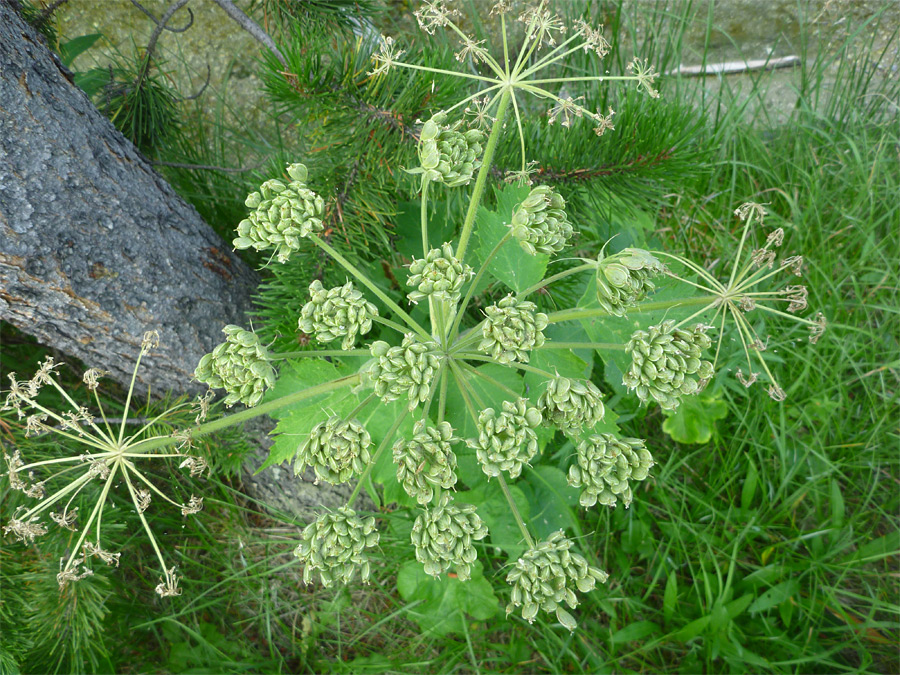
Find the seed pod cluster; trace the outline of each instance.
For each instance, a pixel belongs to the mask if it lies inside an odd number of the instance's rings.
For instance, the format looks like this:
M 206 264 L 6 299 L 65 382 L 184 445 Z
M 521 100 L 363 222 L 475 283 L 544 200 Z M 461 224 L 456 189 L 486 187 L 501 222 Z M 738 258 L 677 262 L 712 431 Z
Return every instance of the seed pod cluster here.
M 647 294 L 655 290 L 652 278 L 666 271 L 666 267 L 650 253 L 642 249 L 628 248 L 618 253 L 599 259 L 597 265 L 597 299 L 603 309 L 615 316 L 625 316 L 627 308 L 633 306 L 645 298 Z
M 282 180 L 272 179 L 263 183 L 258 192 L 250 193 L 244 204 L 253 210 L 248 217 L 240 222 L 237 229 L 238 237 L 232 241 L 236 249 L 252 248 L 259 250 L 274 248 L 279 262 L 284 263 L 289 259 L 291 253 L 299 249 L 301 238 L 323 231 L 324 199 L 308 188 L 305 182 L 309 173 L 303 164 L 296 163 L 288 166 L 287 171 L 292 180 L 286 183 Z
M 476 128 L 466 130 L 462 129 L 464 122 L 459 120 L 452 124 L 446 124 L 447 114 L 440 111 L 424 124 L 420 136 L 418 151 L 421 168 L 425 178 L 431 181 L 445 183 L 449 188 L 469 184 L 475 171 L 481 166 L 481 159 L 485 137 L 484 132 Z
M 471 277 L 473 272 L 471 267 L 462 263 L 455 257 L 452 245 L 445 242 L 441 248 L 430 250 L 424 259 L 413 259 L 409 269 L 408 285 L 416 289 L 408 294 L 409 300 L 414 303 L 429 297 L 455 305 L 459 301 L 461 288 Z
M 565 201 L 554 188 L 544 185 L 533 188 L 527 197 L 513 212 L 511 226 L 513 235 L 530 255 L 543 254 L 552 255 L 563 250 L 574 233 L 574 230 L 565 213 Z
M 372 444 L 371 436 L 362 424 L 357 420 L 345 420 L 335 415 L 313 427 L 307 439 L 299 448 L 294 467 L 296 475 L 302 474 L 307 466 L 312 466 L 318 479 L 333 484 L 344 483 L 354 476 L 362 473 L 370 462 L 369 450 Z
M 592 435 L 580 441 L 577 446 L 577 463 L 569 467 L 568 482 L 570 486 L 584 488 L 580 496 L 581 506 L 589 507 L 598 503 L 612 507 L 621 499 L 626 508 L 630 505 L 633 495 L 630 481 L 645 481 L 654 462 L 643 440 L 634 438 L 617 438 L 612 434 L 602 433 L 598 435 Z
M 542 412 L 546 423 L 555 425 L 565 432 L 574 433 L 584 428 L 591 428 L 603 419 L 605 411 L 600 390 L 590 381 L 573 380 L 565 377 L 558 376 L 547 382 L 547 387 L 538 400 L 538 406 Z
M 443 492 L 436 507 L 432 509 L 426 509 L 417 517 L 412 530 L 411 539 L 415 547 L 417 560 L 424 565 L 424 571 L 435 578 L 439 577 L 453 566 L 460 581 L 465 581 L 470 578 L 471 564 L 478 558 L 473 543 L 487 536 L 488 530 L 472 505 L 457 505 L 453 502 L 449 492 Z
M 572 632 L 576 627 L 576 621 L 562 606 L 563 601 L 571 608 L 575 608 L 579 602 L 573 588 L 584 594 L 594 589 L 596 582 L 605 583 L 609 575 L 598 568 L 590 566 L 582 555 L 570 551 L 572 544 L 565 536 L 563 531 L 559 530 L 523 554 L 507 577 L 507 582 L 512 585 L 511 599 L 506 609 L 507 615 L 522 606 L 522 617 L 532 623 L 539 610 L 555 612 L 559 622 Z
M 701 359 L 704 350 L 711 346 L 711 341 L 702 325 L 698 324 L 691 330 L 677 329 L 675 320 L 667 320 L 656 326 L 652 326 L 646 331 L 639 330 L 633 333 L 625 349 L 632 358 L 632 364 L 623 377 L 623 385 L 634 390 L 641 401 L 655 400 L 664 409 L 674 410 L 679 405 L 681 396 L 697 394 L 714 374 L 712 363 Z
M 311 299 L 302 309 L 299 321 L 299 329 L 306 334 L 315 334 L 317 341 L 324 343 L 343 337 L 342 349 L 349 350 L 353 348 L 357 335 L 364 335 L 372 329 L 373 317 L 379 316 L 376 306 L 365 299 L 362 293 L 354 288 L 352 282 L 348 282 L 344 285 L 326 290 L 319 280 L 314 280 L 309 288 Z
M 440 365 L 440 360 L 437 354 L 437 345 L 433 342 L 420 342 L 413 333 L 407 333 L 400 346 L 392 347 L 384 341 L 376 341 L 371 346 L 371 352 L 375 360 L 368 373 L 374 382 L 376 394 L 385 402 L 396 400 L 403 396 L 409 399 L 409 410 L 413 410 L 419 403 L 427 399 L 431 385 Z
M 485 310 L 486 318 L 482 326 L 483 338 L 478 349 L 504 364 L 516 361 L 524 363 L 529 362 L 529 351 L 544 344 L 543 330 L 548 324 L 548 316 L 543 313 L 535 313 L 536 305 L 531 302 L 518 300 L 511 294 Z
M 323 586 L 328 587 L 336 580 L 346 583 L 350 582 L 358 568 L 363 582 L 367 582 L 370 572 L 370 566 L 366 549 L 377 545 L 379 538 L 374 517 L 359 518 L 354 510 L 345 506 L 332 513 L 325 513 L 303 530 L 301 541 L 293 554 L 305 564 L 303 576 L 304 583 L 311 583 L 313 572 L 318 569 Z
M 226 335 L 226 341 L 201 358 L 194 372 L 194 377 L 212 388 L 224 388 L 227 393 L 224 403 L 229 407 L 239 402 L 251 408 L 260 402 L 266 389 L 275 385 L 275 369 L 269 363 L 267 350 L 254 333 L 233 325 L 228 325 L 222 330 Z
M 491 477 L 497 477 L 503 471 L 507 471 L 511 479 L 518 478 L 524 465 L 533 458 L 538 449 L 537 437 L 534 429 L 542 423 L 542 415 L 538 409 L 529 405 L 526 399 L 520 399 L 516 401 L 503 401 L 502 412 L 497 412 L 492 408 L 484 409 L 479 416 L 477 427 L 479 434 L 478 438 L 467 439 L 467 445 L 476 450 L 477 458 L 485 474 Z
M 397 468 L 397 479 L 408 495 L 424 505 L 432 501 L 435 485 L 445 489 L 453 488 L 457 481 L 456 470 L 457 462 L 456 457 L 451 448 L 451 443 L 455 440 L 450 423 L 442 422 L 434 426 L 426 426 L 424 419 L 414 424 L 412 440 L 400 439 L 393 447 L 393 458 Z

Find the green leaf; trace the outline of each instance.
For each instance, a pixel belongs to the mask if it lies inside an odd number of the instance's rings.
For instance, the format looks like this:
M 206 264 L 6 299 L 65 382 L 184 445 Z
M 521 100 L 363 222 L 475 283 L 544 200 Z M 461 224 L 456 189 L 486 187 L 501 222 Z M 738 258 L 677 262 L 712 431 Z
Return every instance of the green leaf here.
M 492 545 L 503 550 L 512 559 L 518 559 L 526 548 L 523 537 L 498 481 L 492 480 L 474 489 L 459 495 L 459 500 L 476 506 L 477 513 L 484 521 L 490 531 L 490 541 Z M 509 489 L 514 502 L 522 518 L 528 523 L 530 512 L 530 505 L 523 491 L 516 485 L 510 485 Z
M 758 481 L 758 472 L 752 459 L 749 459 L 748 464 L 747 476 L 744 480 L 741 495 L 741 508 L 746 510 L 750 508 L 754 498 Z
M 799 588 L 799 581 L 792 579 L 778 584 L 766 591 L 755 599 L 749 607 L 749 612 L 752 614 L 765 611 L 782 603 L 798 592 Z
M 71 69 L 74 60 L 97 42 L 103 36 L 99 33 L 94 33 L 80 36 L 59 44 L 59 51 L 60 57 L 64 65 Z
M 711 617 L 707 615 L 691 622 L 687 624 L 672 635 L 674 640 L 682 642 L 688 642 L 701 634 L 706 629 Z
M 830 485 L 831 521 L 832 527 L 839 529 L 843 527 L 844 521 L 845 509 L 844 502 L 838 481 L 832 478 Z
M 573 508 L 578 502 L 578 491 L 568 486 L 565 474 L 558 468 L 545 465 L 538 465 L 526 471 L 526 479 L 518 483 L 528 499 L 530 506 L 529 524 L 541 539 L 545 538 L 557 530 L 572 528 L 577 531 L 579 526 Z
M 402 256 L 409 259 L 415 257 L 420 259 L 423 255 L 420 203 L 416 202 L 403 202 L 398 205 L 398 212 L 392 219 L 396 236 L 396 252 Z M 430 248 L 438 248 L 442 243 L 451 241 L 454 234 L 454 225 L 447 217 L 447 208 L 445 202 L 437 200 L 429 199 L 429 210 L 428 235 Z M 430 195 L 434 194 L 433 187 Z
M 677 603 L 678 589 L 677 574 L 672 570 L 668 575 L 663 600 L 663 607 L 664 621 L 666 625 L 670 625 Z
M 474 407 L 479 411 L 479 399 L 487 407 L 499 408 L 502 401 L 513 400 L 513 396 L 502 387 L 516 393 L 516 397 L 521 396 L 524 388 L 524 380 L 514 369 L 495 364 L 487 363 L 475 369 L 501 386 L 495 384 L 464 369 L 463 374 L 470 390 L 474 389 L 476 396 L 469 395 Z M 453 427 L 458 437 L 471 439 L 477 435 L 477 429 L 454 376 L 448 387 L 446 407 L 446 419 Z
M 493 591 L 491 584 L 483 577 L 482 565 L 480 561 L 473 562 L 470 580 L 463 582 L 449 573 L 435 579 L 424 572 L 422 564 L 416 561 L 410 561 L 401 566 L 397 579 L 397 585 L 400 596 L 408 603 L 418 603 L 408 609 L 407 616 L 418 624 L 424 633 L 440 636 L 452 633 L 463 633 L 465 629 L 463 622 L 467 614 L 478 620 L 485 620 L 495 615 L 499 609 L 499 602 Z
M 674 441 L 684 444 L 701 444 L 709 442 L 715 428 L 715 421 L 727 416 L 728 410 L 726 403 L 719 398 L 721 394 L 706 394 L 702 393 L 692 396 L 685 396 L 675 413 L 667 413 L 668 417 L 663 423 L 662 428 Z
M 613 634 L 610 639 L 613 644 L 617 644 L 637 641 L 642 640 L 654 633 L 659 632 L 660 628 L 658 624 L 650 621 L 639 621 L 629 625 Z
M 533 257 L 524 251 L 516 240 L 511 238 L 500 249 L 488 266 L 488 272 L 496 279 L 518 293 L 542 280 L 546 271 L 550 256 L 540 254 Z M 528 195 L 529 189 L 515 186 L 508 186 L 497 193 L 498 203 L 496 212 L 480 207 L 477 213 L 473 239 L 475 254 L 479 264 L 485 260 L 498 242 L 510 231 L 508 225 L 511 221 L 513 208 Z

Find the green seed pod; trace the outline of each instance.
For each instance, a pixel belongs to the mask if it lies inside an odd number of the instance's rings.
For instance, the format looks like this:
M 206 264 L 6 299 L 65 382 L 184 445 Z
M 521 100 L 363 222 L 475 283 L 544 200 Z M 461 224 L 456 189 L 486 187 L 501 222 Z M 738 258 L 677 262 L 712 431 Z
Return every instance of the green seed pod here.
M 592 590 L 597 582 L 605 583 L 609 576 L 600 569 L 591 567 L 581 555 L 570 551 L 572 544 L 564 535 L 563 531 L 559 530 L 524 553 L 507 576 L 507 582 L 512 585 L 511 600 L 506 609 L 507 615 L 522 606 L 522 617 L 532 623 L 540 608 L 547 612 L 555 612 L 559 622 L 573 632 L 577 625 L 574 618 L 562 607 L 563 603 L 574 609 L 578 603 L 573 586 L 583 593 Z
M 502 471 L 507 471 L 511 479 L 517 478 L 526 464 L 533 458 L 538 449 L 537 438 L 534 428 L 540 425 L 543 417 L 537 408 L 529 406 L 527 400 L 520 399 L 515 402 L 506 401 L 502 403 L 502 412 L 498 413 L 492 408 L 488 408 L 480 413 L 477 426 L 479 437 L 466 440 L 467 445 L 476 450 L 477 457 L 485 474 L 491 477 L 499 476 Z
M 307 465 L 312 466 L 318 479 L 333 484 L 344 483 L 354 476 L 362 473 L 371 460 L 369 450 L 372 444 L 371 436 L 358 420 L 344 420 L 338 416 L 332 416 L 327 421 L 317 424 L 311 431 L 306 441 L 299 447 L 294 468 L 296 475 L 303 473 Z
M 533 188 L 528 196 L 513 212 L 511 226 L 513 235 L 530 255 L 543 254 L 552 255 L 563 250 L 574 233 L 574 229 L 568 220 L 565 211 L 565 200 L 550 186 L 541 185 Z
M 456 457 L 451 448 L 451 443 L 456 440 L 453 436 L 453 430 L 449 423 L 443 422 L 434 426 L 428 426 L 423 419 L 414 425 L 412 439 L 408 441 L 403 439 L 397 441 L 393 447 L 393 458 L 397 468 L 397 479 L 408 495 L 424 505 L 432 500 L 435 486 L 450 490 L 457 482 L 456 470 L 457 462 Z
M 229 325 L 222 330 L 226 335 L 226 342 L 220 344 L 210 353 L 201 358 L 194 372 L 195 379 L 206 384 L 212 388 L 224 388 L 227 393 L 224 403 L 229 407 L 240 401 L 250 407 L 255 406 L 261 399 L 267 389 L 274 386 L 276 377 L 274 368 L 270 365 L 266 348 L 260 343 L 256 335 L 237 326 Z
M 597 264 L 597 298 L 600 305 L 609 313 L 616 316 L 625 316 L 627 308 L 633 306 L 645 298 L 647 294 L 656 289 L 651 279 L 665 272 L 666 267 L 650 253 L 642 249 L 628 248 L 613 255 L 599 258 Z
M 300 246 L 299 239 L 324 231 L 324 199 L 308 188 L 305 183 L 308 172 L 303 164 L 291 164 L 286 169 L 292 180 L 288 183 L 275 179 L 264 182 L 258 192 L 251 193 L 244 204 L 253 210 L 248 217 L 240 222 L 237 229 L 238 237 L 232 241 L 236 249 L 253 248 L 257 250 L 274 249 L 279 262 L 284 263 Z
M 294 553 L 305 565 L 303 576 L 304 583 L 311 584 L 313 571 L 319 570 L 322 583 L 328 588 L 336 579 L 349 584 L 358 568 L 363 582 L 367 583 L 370 570 L 369 560 L 365 550 L 378 544 L 379 537 L 373 517 L 361 518 L 350 507 L 343 507 L 332 513 L 324 513 L 304 529 L 301 540 Z
M 488 530 L 472 505 L 457 505 L 453 503 L 449 492 L 443 492 L 436 507 L 432 509 L 426 508 L 416 519 L 410 537 L 415 547 L 417 560 L 424 565 L 425 573 L 438 578 L 453 566 L 460 581 L 467 581 L 470 577 L 470 565 L 478 558 L 473 543 L 487 536 Z
M 568 482 L 570 486 L 584 488 L 580 497 L 580 504 L 585 507 L 592 506 L 598 502 L 613 508 L 620 499 L 627 509 L 633 497 L 630 481 L 643 481 L 649 474 L 650 469 L 654 464 L 652 457 L 646 448 L 643 440 L 634 438 L 616 438 L 613 434 L 604 433 L 597 435 L 592 435 L 577 444 L 577 463 L 569 467 Z
M 383 401 L 390 402 L 406 395 L 409 401 L 409 410 L 413 410 L 420 402 L 426 401 L 433 380 L 440 367 L 437 344 L 431 341 L 420 342 L 414 334 L 408 332 L 399 347 L 392 347 L 382 341 L 377 341 L 371 345 L 371 352 L 375 360 L 368 369 L 367 376 L 374 382 L 375 392 Z
M 422 174 L 430 181 L 445 183 L 449 188 L 469 184 L 475 171 L 481 166 L 481 157 L 486 136 L 480 129 L 463 130 L 463 119 L 449 125 L 445 124 L 447 117 L 446 113 L 439 112 L 424 124 L 420 136 L 418 151 L 421 168 L 413 171 Z
M 605 411 L 602 401 L 602 394 L 596 386 L 589 381 L 572 380 L 568 378 L 558 376 L 547 382 L 547 389 L 539 397 L 538 406 L 543 412 L 545 423 L 555 425 L 565 432 L 574 433 L 583 428 L 591 428 L 603 418 Z
M 349 350 L 353 348 L 357 335 L 364 335 L 371 330 L 374 317 L 378 317 L 378 311 L 375 305 L 367 301 L 359 290 L 355 290 L 351 282 L 347 282 L 344 286 L 336 287 L 326 290 L 319 280 L 314 280 L 309 288 L 311 299 L 302 309 L 299 321 L 299 329 L 306 334 L 315 334 L 318 341 L 324 343 L 343 337 L 342 349 Z
M 542 313 L 535 313 L 536 305 L 531 302 L 518 300 L 511 294 L 485 310 L 486 318 L 482 329 L 484 338 L 479 345 L 479 350 L 491 356 L 499 362 L 504 364 L 516 361 L 525 363 L 529 361 L 529 351 L 544 344 L 543 330 L 548 324 L 548 316 Z
M 651 326 L 647 331 L 637 330 L 626 345 L 626 351 L 632 358 L 632 364 L 623 377 L 623 385 L 634 390 L 641 401 L 645 403 L 651 399 L 659 403 L 663 409 L 674 410 L 679 405 L 681 396 L 697 394 L 714 374 L 713 366 L 709 361 L 701 360 L 703 351 L 711 346 L 711 339 L 705 334 L 706 327 L 699 324 L 689 331 L 677 328 L 675 320 L 667 320 L 656 326 Z
M 459 301 L 461 288 L 471 277 L 473 272 L 470 266 L 463 264 L 455 257 L 452 245 L 444 242 L 441 249 L 431 249 L 424 259 L 413 259 L 409 269 L 408 285 L 417 289 L 408 294 L 409 300 L 414 303 L 429 297 L 455 305 Z

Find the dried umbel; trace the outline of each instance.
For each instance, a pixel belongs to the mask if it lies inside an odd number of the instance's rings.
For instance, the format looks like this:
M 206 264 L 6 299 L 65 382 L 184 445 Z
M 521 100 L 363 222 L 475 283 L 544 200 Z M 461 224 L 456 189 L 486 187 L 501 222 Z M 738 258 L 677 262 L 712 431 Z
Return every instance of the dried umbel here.
M 311 300 L 302 307 L 298 329 L 307 334 L 315 334 L 317 341 L 324 343 L 343 337 L 342 349 L 349 350 L 353 348 L 357 335 L 364 335 L 372 329 L 373 317 L 378 317 L 378 311 L 375 305 L 365 299 L 362 293 L 354 288 L 352 282 L 348 282 L 344 285 L 326 290 L 319 280 L 314 280 L 309 288 Z
M 240 401 L 250 407 L 257 405 L 267 389 L 275 385 L 275 371 L 269 362 L 267 349 L 253 332 L 245 330 L 236 325 L 228 325 L 222 330 L 226 335 L 226 341 L 218 346 L 210 353 L 202 357 L 195 370 L 194 377 L 212 388 L 224 388 L 228 394 L 224 400 L 224 404 L 229 407 Z
M 274 249 L 278 261 L 284 263 L 300 246 L 300 239 L 324 230 L 323 221 L 325 203 L 323 198 L 306 186 L 307 170 L 303 164 L 296 163 L 288 166 L 286 170 L 292 180 L 286 183 L 282 180 L 272 179 L 263 183 L 258 192 L 250 193 L 244 204 L 253 210 L 247 219 L 242 220 L 237 227 L 238 237 L 232 241 L 236 249 L 253 248 L 257 250 Z
M 462 263 L 455 257 L 453 246 L 445 242 L 440 249 L 431 249 L 424 259 L 413 259 L 409 269 L 408 285 L 416 289 L 408 294 L 409 300 L 414 303 L 426 298 L 431 298 L 455 305 L 459 300 L 462 287 L 471 277 L 473 272 L 471 267 Z
M 574 233 L 574 229 L 568 220 L 565 210 L 565 201 L 554 188 L 545 185 L 541 185 L 532 189 L 528 196 L 513 212 L 511 226 L 513 235 L 531 256 L 540 253 L 552 255 L 563 250 Z
M 679 405 L 681 396 L 697 394 L 714 374 L 712 363 L 702 360 L 703 351 L 711 347 L 711 341 L 705 332 L 705 327 L 698 324 L 691 330 L 677 328 L 675 320 L 667 320 L 646 330 L 635 331 L 624 349 L 632 358 L 632 364 L 623 377 L 623 385 L 634 390 L 641 401 L 655 400 L 663 409 L 674 410 Z
M 424 124 L 419 139 L 418 153 L 421 169 L 413 171 L 424 173 L 424 178 L 430 181 L 443 183 L 450 187 L 454 187 L 469 184 L 475 171 L 481 166 L 481 157 L 486 136 L 479 128 L 465 130 L 463 119 L 446 125 L 447 113 L 439 112 Z
M 605 583 L 609 575 L 598 568 L 590 566 L 582 555 L 570 551 L 572 544 L 565 536 L 563 531 L 559 530 L 524 553 L 507 576 L 507 582 L 512 585 L 511 599 L 506 609 L 507 615 L 522 606 L 522 617 L 532 623 L 539 610 L 556 613 L 557 620 L 572 632 L 577 626 L 575 619 L 561 606 L 564 601 L 570 608 L 575 608 L 579 602 L 573 588 L 583 593 L 591 591 L 597 582 Z
M 376 341 L 371 346 L 371 352 L 375 360 L 368 371 L 368 375 L 374 383 L 375 392 L 385 403 L 407 396 L 409 403 L 409 410 L 413 410 L 418 404 L 428 399 L 433 380 L 440 366 L 440 359 L 437 354 L 437 346 L 433 341 L 422 342 L 414 334 L 410 333 L 405 335 L 401 345 L 392 347 L 384 341 Z
M 625 316 L 627 308 L 635 306 L 656 288 L 651 279 L 667 271 L 665 266 L 650 253 L 642 249 L 629 248 L 610 256 L 602 257 L 598 260 L 596 280 L 597 286 L 597 299 L 601 307 L 611 314 L 617 316 Z
M 598 503 L 612 507 L 620 500 L 628 507 L 633 499 L 631 481 L 642 481 L 646 479 L 654 462 L 643 440 L 634 438 L 617 438 L 612 434 L 602 433 L 598 435 L 592 435 L 580 441 L 577 446 L 577 463 L 569 468 L 568 481 L 569 486 L 584 488 L 580 496 L 580 504 L 586 508 Z
M 412 530 L 411 539 L 415 547 L 417 560 L 424 565 L 424 571 L 435 578 L 439 577 L 453 566 L 459 580 L 464 581 L 470 579 L 471 565 L 478 557 L 473 543 L 487 536 L 488 530 L 472 505 L 456 505 L 448 492 L 443 492 L 435 509 L 426 509 L 417 517 Z
M 546 423 L 556 425 L 566 433 L 575 433 L 584 428 L 589 429 L 602 420 L 605 411 L 600 390 L 590 381 L 574 380 L 559 376 L 548 381 L 547 386 L 537 402 Z
M 358 568 L 362 582 L 367 582 L 370 574 L 370 565 L 366 549 L 376 546 L 379 540 L 374 517 L 361 518 L 350 507 L 342 507 L 335 512 L 322 514 L 304 529 L 301 540 L 294 553 L 305 565 L 303 576 L 304 583 L 311 583 L 313 572 L 318 569 L 323 586 L 328 587 L 336 580 L 349 584 Z
M 371 436 L 362 424 L 355 419 L 345 420 L 338 416 L 331 416 L 329 419 L 316 425 L 311 431 L 306 441 L 300 446 L 295 462 L 295 474 L 302 474 L 307 466 L 312 466 L 318 479 L 333 484 L 343 483 L 363 472 L 370 461 Z
M 526 464 L 534 457 L 538 449 L 537 436 L 534 429 L 542 423 L 542 414 L 537 408 L 530 406 L 524 398 L 513 402 L 505 400 L 499 413 L 492 408 L 484 409 L 479 416 L 477 426 L 479 434 L 477 438 L 467 440 L 467 445 L 476 450 L 476 455 L 484 473 L 490 477 L 495 477 L 506 471 L 511 479 L 517 478 Z
M 529 351 L 543 345 L 545 340 L 542 332 L 548 324 L 547 314 L 535 313 L 536 305 L 528 301 L 519 301 L 513 295 L 509 295 L 485 310 L 486 318 L 482 326 L 483 338 L 478 349 L 504 364 L 514 361 L 525 363 L 529 362 Z
M 420 504 L 429 504 L 433 499 L 435 487 L 450 489 L 454 487 L 457 481 L 456 471 L 457 461 L 450 444 L 455 441 L 450 423 L 442 422 L 434 426 L 427 425 L 422 419 L 414 425 L 413 436 L 410 440 L 400 439 L 393 447 L 393 459 L 397 467 L 397 479 L 409 496 L 415 499 Z

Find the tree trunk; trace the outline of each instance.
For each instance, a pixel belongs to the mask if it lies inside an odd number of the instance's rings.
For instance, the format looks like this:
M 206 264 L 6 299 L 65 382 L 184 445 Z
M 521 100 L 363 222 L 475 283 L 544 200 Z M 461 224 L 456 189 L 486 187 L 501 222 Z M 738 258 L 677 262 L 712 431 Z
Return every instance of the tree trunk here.
M 109 370 L 113 378 L 127 385 L 144 331 L 159 330 L 160 344 L 137 376 L 144 390 L 197 391 L 189 379 L 199 358 L 222 339 L 221 328 L 228 323 L 242 323 L 258 280 L 256 273 L 241 261 L 188 204 L 156 173 L 145 158 L 95 108 L 85 94 L 72 83 L 68 72 L 8 4 L 0 0 L 0 316 L 43 342 L 79 358 L 88 365 Z

